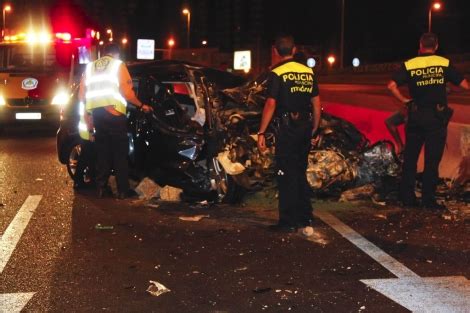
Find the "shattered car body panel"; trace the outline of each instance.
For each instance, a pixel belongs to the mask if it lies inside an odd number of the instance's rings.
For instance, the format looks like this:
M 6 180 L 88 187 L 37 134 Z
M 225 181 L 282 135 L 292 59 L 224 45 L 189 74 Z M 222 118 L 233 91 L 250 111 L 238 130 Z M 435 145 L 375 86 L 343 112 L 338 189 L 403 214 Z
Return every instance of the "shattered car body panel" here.
M 342 119 L 323 113 L 320 128 L 320 140 L 316 147 L 311 151 L 308 159 L 307 180 L 314 191 L 332 194 L 339 194 L 343 190 L 357 186 L 380 181 L 380 177 L 388 175 L 393 176 L 398 176 L 400 166 L 392 145 L 388 142 L 379 142 L 371 146 L 366 137 L 352 124 Z M 232 151 L 232 161 L 243 164 L 248 161 L 251 166 L 246 166 L 248 176 L 255 182 L 265 174 L 266 170 L 273 166 L 272 157 L 268 158 L 257 151 L 255 141 L 248 140 L 249 124 L 243 129 L 242 125 L 234 126 L 242 123 L 238 118 L 235 123 L 229 121 L 227 149 Z M 261 75 L 258 79 L 240 87 L 225 90 L 222 92 L 244 109 L 237 114 L 245 118 L 246 111 L 249 119 L 261 113 L 266 97 L 267 75 Z M 274 155 L 274 132 L 272 128 L 266 133 L 267 141 L 271 146 L 270 156 Z

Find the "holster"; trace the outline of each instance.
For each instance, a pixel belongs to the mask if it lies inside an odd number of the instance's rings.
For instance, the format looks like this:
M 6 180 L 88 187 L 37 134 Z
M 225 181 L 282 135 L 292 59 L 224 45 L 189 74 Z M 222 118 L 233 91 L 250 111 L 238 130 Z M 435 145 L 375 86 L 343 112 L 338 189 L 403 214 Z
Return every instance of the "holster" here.
M 445 126 L 447 126 L 453 114 L 454 110 L 448 106 L 447 105 L 437 104 L 436 107 L 436 114 L 437 118 L 441 120 Z

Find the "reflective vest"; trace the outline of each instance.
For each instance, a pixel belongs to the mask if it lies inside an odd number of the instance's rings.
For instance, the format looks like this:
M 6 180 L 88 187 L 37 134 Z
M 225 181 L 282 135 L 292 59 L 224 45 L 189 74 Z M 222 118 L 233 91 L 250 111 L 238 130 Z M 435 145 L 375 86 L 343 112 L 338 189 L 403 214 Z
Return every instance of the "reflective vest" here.
M 115 110 L 125 115 L 126 113 L 127 102 L 120 92 L 119 83 L 119 68 L 122 63 L 122 61 L 114 59 L 108 56 L 105 56 L 87 65 L 85 76 L 86 93 L 85 94 L 86 101 L 85 106 L 86 111 L 90 112 L 94 109 L 109 106 L 114 106 Z
M 85 140 L 90 140 L 90 135 L 85 119 L 85 105 L 84 103 L 80 101 L 79 104 L 79 118 L 80 116 L 78 127 L 80 137 Z

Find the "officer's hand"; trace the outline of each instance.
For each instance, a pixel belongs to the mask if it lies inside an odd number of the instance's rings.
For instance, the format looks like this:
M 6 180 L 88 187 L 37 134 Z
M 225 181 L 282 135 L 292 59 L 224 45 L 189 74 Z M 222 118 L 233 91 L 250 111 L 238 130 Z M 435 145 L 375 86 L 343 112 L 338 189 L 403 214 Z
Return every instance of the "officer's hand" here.
M 320 140 L 320 136 L 319 135 L 313 138 L 311 138 L 311 146 L 314 147 L 318 144 Z
M 89 140 L 91 142 L 95 142 L 95 135 L 90 133 Z
M 265 136 L 263 135 L 258 135 L 258 137 L 257 146 L 259 151 L 264 154 L 265 153 L 267 149 L 265 140 Z
M 153 108 L 151 106 L 143 104 L 141 108 L 141 110 L 145 113 L 149 113 L 153 111 Z
M 318 128 L 316 131 L 312 132 L 311 142 L 311 146 L 314 147 L 319 143 L 320 139 L 320 136 Z

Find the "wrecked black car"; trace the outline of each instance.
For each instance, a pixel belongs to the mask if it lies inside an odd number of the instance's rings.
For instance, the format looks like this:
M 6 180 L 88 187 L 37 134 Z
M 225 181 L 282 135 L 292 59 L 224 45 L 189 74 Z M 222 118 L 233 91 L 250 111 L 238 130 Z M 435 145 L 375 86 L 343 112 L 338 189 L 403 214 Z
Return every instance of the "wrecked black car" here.
M 240 77 L 224 72 L 192 64 L 174 61 L 158 61 L 149 63 L 129 65 L 129 70 L 134 80 L 134 87 L 140 99 L 154 108 L 153 114 L 144 114 L 130 108 L 128 114 L 129 144 L 129 161 L 133 178 L 137 180 L 148 177 L 161 185 L 169 185 L 183 189 L 185 194 L 202 198 L 230 202 L 238 202 L 246 191 L 259 190 L 272 182 L 275 131 L 271 128 L 265 133 L 270 152 L 262 155 L 256 147 L 256 134 L 265 100 L 267 75 L 262 75 L 257 79 L 247 83 Z M 392 145 L 388 142 L 380 142 L 373 145 L 349 122 L 323 113 L 321 124 L 321 141 L 311 151 L 307 173 L 308 181 L 314 192 L 338 196 L 342 190 L 378 181 L 380 177 L 397 175 L 399 167 Z M 78 106 L 75 99 L 65 110 L 57 138 L 57 147 L 60 162 L 66 165 L 71 176 L 76 175 L 76 166 L 80 151 L 80 139 L 78 133 Z M 89 171 L 84 171 L 83 182 L 93 181 Z
M 130 105 L 128 111 L 129 161 L 132 179 L 140 180 L 146 176 L 161 185 L 169 185 L 183 189 L 185 193 L 194 197 L 231 202 L 237 202 L 243 194 L 240 186 L 226 173 L 218 160 L 218 154 L 223 146 L 223 138 L 222 129 L 211 114 L 216 104 L 212 95 L 215 89 L 222 89 L 239 85 L 244 82 L 243 78 L 224 72 L 180 62 L 164 61 L 130 65 L 129 70 L 132 76 L 135 90 L 139 98 L 144 102 L 152 106 L 155 111 L 151 114 L 145 114 L 136 110 Z M 77 162 L 81 152 L 81 142 L 77 126 L 79 121 L 77 97 L 77 85 L 71 103 L 63 110 L 60 128 L 57 135 L 57 148 L 59 161 L 67 166 L 70 176 L 81 175 L 80 179 L 86 184 L 93 181 L 91 168 L 95 165 L 89 164 L 84 173 L 77 173 Z

